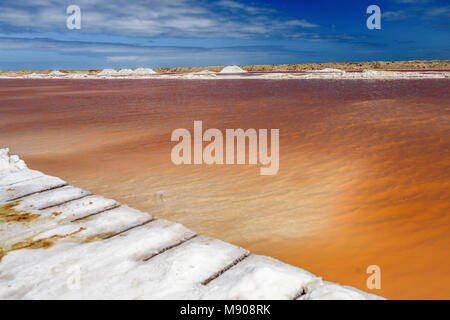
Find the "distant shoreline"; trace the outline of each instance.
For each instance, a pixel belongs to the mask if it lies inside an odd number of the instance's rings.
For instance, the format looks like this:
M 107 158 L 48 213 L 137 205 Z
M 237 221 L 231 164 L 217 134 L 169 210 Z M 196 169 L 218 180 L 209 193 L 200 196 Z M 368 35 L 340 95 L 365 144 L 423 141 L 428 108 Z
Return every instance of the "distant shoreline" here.
M 361 62 L 339 62 L 317 63 L 280 64 L 264 65 L 240 65 L 241 68 L 249 72 L 285 72 L 302 71 L 321 70 L 327 68 L 331 68 L 352 71 L 375 70 L 388 70 L 405 71 L 414 70 L 431 71 L 435 70 L 444 71 L 450 71 L 450 60 L 413 60 L 411 61 L 383 61 Z M 214 72 L 218 72 L 226 66 L 207 66 L 205 67 L 190 67 L 152 68 L 158 73 L 183 73 L 198 72 L 204 70 L 208 70 Z M 52 70 L 14 70 L 4 71 L 0 70 L 0 75 L 7 75 L 11 74 L 20 75 L 25 75 L 33 73 L 40 74 L 49 74 Z M 58 70 L 65 73 L 97 74 L 101 69 L 77 70 Z

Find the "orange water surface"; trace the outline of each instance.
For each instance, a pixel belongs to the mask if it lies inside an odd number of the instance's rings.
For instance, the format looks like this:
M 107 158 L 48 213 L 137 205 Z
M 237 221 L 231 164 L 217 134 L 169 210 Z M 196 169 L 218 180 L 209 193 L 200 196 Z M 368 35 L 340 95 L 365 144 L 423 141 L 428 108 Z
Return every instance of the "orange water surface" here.
M 160 217 L 182 223 L 199 233 L 218 238 L 248 248 L 254 253 L 268 255 L 311 271 L 327 280 L 349 285 L 393 299 L 413 299 L 450 298 L 450 80 L 120 80 L 0 80 L 0 147 L 8 147 L 26 161 L 30 167 L 62 178 L 75 185 L 117 200 Z M 261 176 L 256 165 L 174 165 L 171 161 L 171 132 L 178 127 L 193 130 L 193 120 L 203 120 L 203 129 L 250 128 L 280 128 L 280 170 L 275 176 Z M 381 290 L 368 290 L 366 267 L 377 264 L 381 269 Z

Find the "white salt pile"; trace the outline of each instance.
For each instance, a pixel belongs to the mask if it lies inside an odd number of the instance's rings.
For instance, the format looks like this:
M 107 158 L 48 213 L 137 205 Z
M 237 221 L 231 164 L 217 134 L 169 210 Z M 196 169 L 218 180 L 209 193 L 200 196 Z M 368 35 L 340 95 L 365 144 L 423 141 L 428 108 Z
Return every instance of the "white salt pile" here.
M 144 75 L 151 74 L 155 74 L 158 73 L 153 70 L 154 69 L 148 68 L 136 68 L 138 69 L 134 70 L 134 74 L 137 75 Z
M 248 72 L 235 65 L 233 66 L 228 66 L 223 68 L 220 72 L 221 73 L 243 73 Z
M 88 78 L 88 75 L 86 74 L 79 74 L 73 73 L 75 74 L 69 74 L 67 77 L 71 79 L 81 79 Z
M 98 75 L 103 76 L 111 76 L 118 75 L 123 76 L 144 75 L 156 74 L 156 73 L 153 69 L 149 68 L 137 68 L 136 70 L 128 69 L 121 69 L 117 71 L 113 69 L 105 69 L 101 71 Z
M 119 75 L 133 75 L 134 73 L 134 71 L 130 69 L 120 69 L 118 72 Z
M 14 172 L 22 170 L 27 168 L 27 167 L 24 161 L 20 159 L 17 155 L 9 155 L 9 149 L 7 148 L 2 148 L 4 149 L 0 149 L 0 172 L 2 172 L 2 175 L 7 173 L 5 172 Z
M 61 72 L 58 70 L 54 70 L 52 71 L 47 75 L 52 76 L 65 76 L 66 74 L 62 72 Z
M 26 78 L 34 78 L 32 79 L 38 78 L 42 78 L 46 77 L 42 74 L 33 73 L 31 74 L 23 76 Z
M 322 73 L 344 73 L 345 71 L 338 69 L 330 68 L 326 68 L 324 69 L 318 70 L 314 70 L 311 72 Z
M 390 74 L 387 72 L 382 72 L 374 70 L 365 70 L 360 74 L 364 77 L 369 77 L 367 78 L 376 77 L 385 74 Z M 393 74 L 392 71 L 391 73 Z
M 112 69 L 106 69 L 102 70 L 99 74 L 98 72 L 98 75 L 107 76 L 114 75 L 118 75 L 118 72 L 116 70 Z

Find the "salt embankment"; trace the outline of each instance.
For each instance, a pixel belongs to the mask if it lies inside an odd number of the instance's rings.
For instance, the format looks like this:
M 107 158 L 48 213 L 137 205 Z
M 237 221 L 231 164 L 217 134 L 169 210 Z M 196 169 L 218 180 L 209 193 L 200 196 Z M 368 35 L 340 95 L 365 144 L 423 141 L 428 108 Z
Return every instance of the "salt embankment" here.
M 67 74 L 65 73 L 64 73 L 58 70 L 54 70 L 52 71 L 47 75 L 55 77 L 64 76 Z
M 345 71 L 339 69 L 329 68 L 325 68 L 320 70 L 314 70 L 310 72 L 319 73 L 344 73 Z
M 263 72 L 242 74 L 247 72 L 236 66 L 228 66 L 218 73 L 205 70 L 199 72 L 168 74 L 158 74 L 154 70 L 149 68 L 127 69 L 120 69 L 119 71 L 112 69 L 105 69 L 96 74 L 90 73 L 65 73 L 57 71 L 53 71 L 49 74 L 41 73 L 34 73 L 22 75 L 15 75 L 12 73 L 6 75 L 0 75 L 0 78 L 7 79 L 58 79 L 122 79 L 127 78 L 131 79 L 135 78 L 144 79 L 248 79 L 271 79 L 275 80 L 292 79 L 345 79 L 368 80 L 388 80 L 411 79 L 450 79 L 450 71 L 405 71 L 377 70 L 347 71 L 336 69 L 328 68 L 320 70 L 312 70 L 299 73 L 295 72 L 275 72 L 265 73 Z
M 118 75 L 118 72 L 116 70 L 112 69 L 103 69 L 102 71 L 98 73 L 98 75 L 103 76 L 111 76 Z
M 156 74 L 157 72 L 156 73 L 153 69 L 149 68 L 137 68 L 137 69 L 133 71 L 135 72 L 132 74 L 137 75 L 145 75 Z

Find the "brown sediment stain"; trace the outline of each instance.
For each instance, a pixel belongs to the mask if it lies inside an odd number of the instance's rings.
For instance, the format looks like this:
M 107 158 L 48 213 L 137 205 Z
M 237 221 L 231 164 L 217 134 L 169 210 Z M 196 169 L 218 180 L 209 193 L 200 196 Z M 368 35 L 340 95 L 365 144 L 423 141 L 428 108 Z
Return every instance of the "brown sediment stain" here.
M 71 233 L 63 235 L 55 235 L 45 238 L 33 240 L 37 235 L 34 235 L 21 241 L 14 244 L 8 249 L 0 248 L 0 263 L 3 256 L 12 251 L 24 249 L 46 249 L 51 247 L 56 244 L 57 240 L 67 238 L 86 230 L 84 227 L 80 227 L 79 229 Z M 116 235 L 118 233 L 111 232 L 109 233 L 104 233 L 90 236 L 82 238 L 76 238 L 72 240 L 82 244 L 98 241 L 102 241 Z
M 65 235 L 54 235 L 50 237 L 36 240 L 33 240 L 34 236 L 26 239 L 17 243 L 13 244 L 10 251 L 23 249 L 27 248 L 28 249 L 44 249 L 48 248 L 52 246 L 56 243 L 57 240 L 69 237 L 74 235 L 86 229 L 80 226 L 79 230 L 73 232 Z
M 15 191 L 15 189 L 13 188 L 8 188 L 7 191 Z
M 62 212 L 54 212 L 52 213 L 54 216 L 58 216 L 62 214 Z
M 17 206 L 18 202 L 14 202 L 6 204 L 0 205 L 0 223 L 11 223 L 15 222 L 22 223 L 27 223 L 32 221 L 40 217 L 40 215 L 35 213 L 32 213 L 15 209 L 15 206 Z
M 110 233 L 105 233 L 94 235 L 89 236 L 82 239 L 81 242 L 83 243 L 87 243 L 91 242 L 100 241 L 110 238 L 113 236 L 114 236 L 118 233 L 112 232 L 108 232 Z

